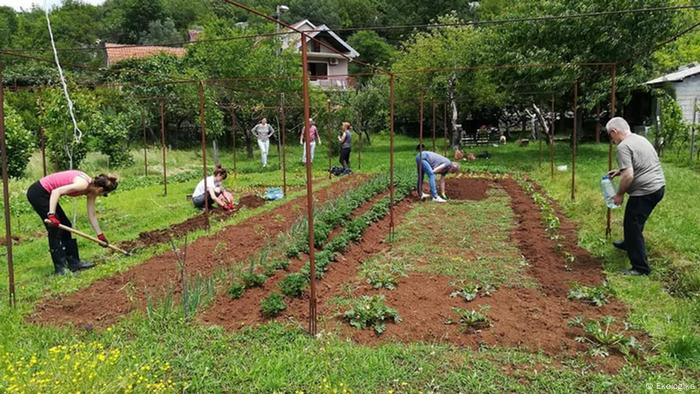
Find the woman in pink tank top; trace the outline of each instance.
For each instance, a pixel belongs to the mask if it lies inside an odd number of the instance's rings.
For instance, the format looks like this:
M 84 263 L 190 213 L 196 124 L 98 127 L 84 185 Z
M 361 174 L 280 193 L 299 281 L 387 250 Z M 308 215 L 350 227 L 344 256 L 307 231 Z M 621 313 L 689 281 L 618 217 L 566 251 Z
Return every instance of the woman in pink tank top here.
M 69 270 L 73 272 L 93 267 L 92 263 L 80 261 L 77 243 L 71 236 L 70 232 L 59 229 L 60 223 L 71 228 L 72 224 L 58 202 L 62 196 L 76 197 L 87 196 L 87 206 L 88 218 L 99 239 L 103 242 L 103 246 L 107 246 L 108 242 L 100 228 L 96 218 L 95 201 L 98 195 L 106 195 L 117 188 L 117 177 L 101 174 L 92 179 L 82 171 L 74 170 L 68 170 L 48 175 L 31 185 L 27 192 L 27 198 L 34 209 L 43 221 L 48 220 L 45 224 L 48 233 L 49 247 L 56 274 L 63 275 Z

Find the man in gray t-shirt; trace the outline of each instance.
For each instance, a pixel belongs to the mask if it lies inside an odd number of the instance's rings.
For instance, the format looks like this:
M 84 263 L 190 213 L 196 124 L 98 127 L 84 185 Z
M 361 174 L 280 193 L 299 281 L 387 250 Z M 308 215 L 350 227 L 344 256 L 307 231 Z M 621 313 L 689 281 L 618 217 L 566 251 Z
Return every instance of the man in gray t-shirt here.
M 624 224 L 624 240 L 612 242 L 615 247 L 626 250 L 632 265 L 632 269 L 625 272 L 632 275 L 648 275 L 651 271 L 647 259 L 643 234 L 644 226 L 646 221 L 657 204 L 662 200 L 665 190 L 665 177 L 657 154 L 654 148 L 646 138 L 631 133 L 629 125 L 623 118 L 617 117 L 612 119 L 607 123 L 606 128 L 611 141 L 617 145 L 617 159 L 619 168 L 608 173 L 611 178 L 621 176 L 619 189 L 613 200 L 616 205 L 621 205 L 624 200 L 624 193 L 630 195 L 625 209 Z

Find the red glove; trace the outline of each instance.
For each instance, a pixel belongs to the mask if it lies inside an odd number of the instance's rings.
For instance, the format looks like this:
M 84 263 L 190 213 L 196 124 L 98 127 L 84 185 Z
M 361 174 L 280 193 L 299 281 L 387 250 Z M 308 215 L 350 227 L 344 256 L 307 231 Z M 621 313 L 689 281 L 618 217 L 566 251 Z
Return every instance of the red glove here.
M 97 235 L 97 238 L 104 243 L 99 244 L 101 245 L 99 246 L 106 247 L 109 243 L 107 239 L 104 234 L 105 233 L 101 233 Z
M 54 213 L 49 213 L 47 216 L 48 220 L 50 221 L 50 225 L 54 227 L 58 228 L 61 223 L 60 222 Z

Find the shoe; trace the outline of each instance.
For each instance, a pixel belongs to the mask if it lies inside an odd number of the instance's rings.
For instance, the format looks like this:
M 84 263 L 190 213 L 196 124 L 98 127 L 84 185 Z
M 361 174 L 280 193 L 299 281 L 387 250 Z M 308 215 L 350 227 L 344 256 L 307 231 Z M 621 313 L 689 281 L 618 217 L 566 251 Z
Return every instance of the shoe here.
M 626 251 L 626 248 L 624 240 L 617 240 L 612 242 L 612 245 L 616 248 L 621 250 Z
M 68 267 L 70 271 L 75 272 L 92 268 L 96 265 L 93 262 L 83 261 L 80 260 L 77 242 L 74 238 L 69 241 L 67 241 L 67 245 L 65 245 L 65 249 L 66 259 L 68 263 Z
M 70 273 L 68 266 L 68 261 L 67 261 L 65 248 L 62 245 L 51 249 L 50 250 L 51 257 L 54 265 L 55 272 L 53 274 L 62 276 Z
M 421 200 L 426 199 L 431 197 L 431 195 L 426 193 L 422 193 L 421 198 Z
M 444 203 L 447 201 L 439 196 L 437 196 L 432 199 L 433 202 Z
M 644 276 L 648 275 L 648 273 L 644 273 L 636 270 L 637 269 L 630 269 L 622 271 L 622 274 L 628 276 Z

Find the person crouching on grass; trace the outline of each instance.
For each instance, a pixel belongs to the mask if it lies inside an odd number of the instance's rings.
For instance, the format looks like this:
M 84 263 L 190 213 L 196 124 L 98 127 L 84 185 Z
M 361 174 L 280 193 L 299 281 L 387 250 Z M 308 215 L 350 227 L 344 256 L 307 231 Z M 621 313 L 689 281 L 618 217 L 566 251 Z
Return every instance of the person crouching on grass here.
M 208 202 L 205 198 L 205 187 L 204 180 L 200 180 L 195 189 L 192 195 L 192 201 L 195 207 L 201 209 L 205 208 L 205 202 L 207 202 L 210 208 L 215 203 L 221 207 L 226 211 L 233 210 L 234 206 L 232 193 L 226 190 L 222 185 L 223 180 L 227 179 L 227 170 L 221 167 L 221 165 L 217 165 L 212 176 L 208 176 L 206 179 L 207 183 L 206 191 L 208 194 Z
M 428 151 L 420 151 L 416 157 L 417 170 L 418 174 L 418 179 L 417 186 L 418 194 L 422 199 L 432 197 L 432 201 L 442 203 L 446 202 L 445 185 L 445 176 L 449 173 L 455 173 L 459 172 L 460 167 L 458 163 L 452 162 L 447 158 L 434 152 Z M 431 195 L 423 193 L 423 181 L 426 174 L 428 175 Z M 440 186 L 441 196 L 437 193 L 435 174 L 441 174 Z M 419 144 L 419 151 L 421 147 Z
M 47 175 L 31 185 L 27 191 L 27 198 L 33 208 L 43 221 L 48 219 L 49 223 L 44 222 L 48 233 L 49 248 L 56 275 L 65 275 L 70 271 L 74 272 L 94 267 L 93 263 L 80 260 L 77 241 L 71 237 L 71 233 L 59 228 L 60 223 L 71 228 L 72 224 L 58 202 L 62 196 L 76 197 L 87 196 L 87 211 L 89 222 L 100 240 L 105 243 L 100 245 L 105 247 L 108 242 L 97 222 L 95 204 L 96 198 L 101 195 L 105 196 L 117 188 L 118 182 L 116 177 L 103 174 L 91 178 L 82 171 L 70 170 Z

